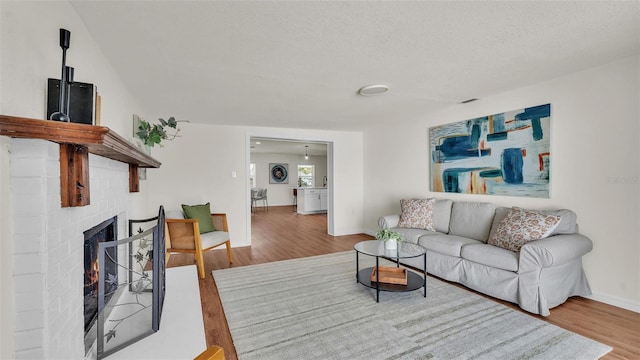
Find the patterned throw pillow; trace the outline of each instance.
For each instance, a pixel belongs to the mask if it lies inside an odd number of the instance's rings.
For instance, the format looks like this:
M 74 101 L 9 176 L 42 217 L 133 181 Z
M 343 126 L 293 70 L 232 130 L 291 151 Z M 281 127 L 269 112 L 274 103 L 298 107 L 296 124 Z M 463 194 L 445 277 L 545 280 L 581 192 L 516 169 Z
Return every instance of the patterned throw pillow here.
M 433 210 L 435 199 L 431 198 L 432 199 L 401 199 L 401 213 L 398 227 L 421 229 L 432 231 L 435 231 L 433 220 Z
M 513 207 L 500 223 L 497 230 L 489 240 L 488 243 L 492 245 L 519 252 L 527 242 L 542 239 L 548 237 L 558 225 L 561 219 L 561 216 L 548 215 L 519 208 Z

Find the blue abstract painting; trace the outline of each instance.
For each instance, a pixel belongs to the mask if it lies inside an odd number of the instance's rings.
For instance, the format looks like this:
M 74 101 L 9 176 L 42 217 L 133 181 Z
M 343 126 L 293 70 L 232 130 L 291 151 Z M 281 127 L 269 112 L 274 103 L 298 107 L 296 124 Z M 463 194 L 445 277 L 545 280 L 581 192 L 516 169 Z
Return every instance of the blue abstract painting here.
M 549 198 L 550 154 L 550 122 L 551 104 L 536 106 L 429 128 L 431 161 L 430 172 L 431 177 L 430 191 L 437 192 L 515 196 Z

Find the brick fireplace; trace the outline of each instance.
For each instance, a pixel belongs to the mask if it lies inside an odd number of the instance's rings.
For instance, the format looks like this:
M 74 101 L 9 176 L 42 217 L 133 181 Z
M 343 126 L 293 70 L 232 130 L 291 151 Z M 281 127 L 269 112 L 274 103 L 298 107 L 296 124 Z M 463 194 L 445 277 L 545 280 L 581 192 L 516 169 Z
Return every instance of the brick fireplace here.
M 118 217 L 117 234 L 126 234 L 126 215 L 134 194 L 129 193 L 129 169 L 126 163 L 90 154 L 90 172 L 91 204 L 87 206 L 64 208 L 60 206 L 60 178 L 59 145 L 45 140 L 11 139 L 10 178 L 12 223 L 14 293 L 15 347 L 17 359 L 48 358 L 85 359 L 84 334 L 83 290 L 84 274 L 84 231 L 114 217 Z

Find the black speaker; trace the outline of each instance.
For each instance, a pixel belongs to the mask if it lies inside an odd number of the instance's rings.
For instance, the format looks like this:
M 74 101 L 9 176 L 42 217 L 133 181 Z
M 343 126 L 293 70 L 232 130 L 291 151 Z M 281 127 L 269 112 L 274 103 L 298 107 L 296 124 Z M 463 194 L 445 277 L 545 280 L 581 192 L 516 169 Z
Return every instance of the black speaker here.
M 73 82 L 71 85 L 68 114 L 71 122 L 93 125 L 95 120 L 95 105 L 96 93 L 94 84 L 78 82 Z M 49 119 L 52 113 L 59 111 L 60 80 L 49 78 L 47 88 L 47 113 L 45 118 Z

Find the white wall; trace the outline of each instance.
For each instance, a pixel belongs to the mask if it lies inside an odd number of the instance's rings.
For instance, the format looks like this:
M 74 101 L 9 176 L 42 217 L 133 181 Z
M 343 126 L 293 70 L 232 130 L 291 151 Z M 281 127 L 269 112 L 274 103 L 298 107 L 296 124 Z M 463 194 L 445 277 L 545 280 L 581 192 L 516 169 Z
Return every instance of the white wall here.
M 330 190 L 334 192 L 335 214 L 334 235 L 342 235 L 362 232 L 362 134 L 357 132 L 348 132 L 267 128 L 251 128 L 236 126 L 216 126 L 191 123 L 181 123 L 181 137 L 167 143 L 164 148 L 153 148 L 152 155 L 162 162 L 162 167 L 148 171 L 146 180 L 151 197 L 148 202 L 149 209 L 164 203 L 166 209 L 180 209 L 181 204 L 211 202 L 213 211 L 224 212 L 228 215 L 232 246 L 250 246 L 250 196 L 248 183 L 249 153 L 249 138 L 253 136 L 260 137 L 313 140 L 333 143 L 335 154 L 334 174 L 328 171 L 330 177 L 335 176 L 334 186 Z M 236 177 L 232 178 L 232 172 L 236 172 Z
M 581 232 L 594 240 L 594 250 L 584 258 L 584 265 L 595 299 L 640 312 L 640 159 L 639 134 L 640 110 L 639 57 L 631 57 L 614 63 L 490 97 L 465 105 L 456 105 L 434 114 L 429 114 L 409 125 L 394 124 L 365 131 L 365 228 L 371 232 L 377 230 L 377 219 L 380 215 L 399 212 L 399 199 L 410 197 L 444 197 L 459 200 L 492 202 L 501 206 L 518 206 L 530 208 L 569 208 L 577 213 Z M 428 128 L 434 126 L 551 102 L 552 109 L 551 128 L 551 194 L 549 199 L 434 193 L 429 192 Z
M 297 165 L 314 165 L 314 187 L 322 187 L 322 177 L 327 175 L 327 156 L 309 156 L 308 160 L 304 160 L 304 155 L 281 154 L 252 153 L 250 162 L 256 163 L 256 176 L 257 188 L 268 188 L 268 202 L 270 206 L 287 205 L 292 205 L 293 197 L 292 189 L 297 186 Z M 289 170 L 289 182 L 285 184 L 269 184 L 269 163 L 283 163 L 288 164 Z M 262 206 L 261 200 L 256 206 Z
M 12 357 L 14 350 L 14 340 L 13 331 L 14 327 L 13 314 L 13 278 L 12 274 L 13 264 L 12 253 L 13 255 L 13 243 L 11 239 L 10 212 L 10 203 L 4 200 L 9 198 L 9 147 L 10 140 L 5 137 L 0 137 L 0 200 L 0 239 L 0 359 L 7 359 Z
M 0 201 L 0 358 L 10 358 L 14 352 L 14 340 L 13 331 L 14 327 L 13 318 L 13 298 L 12 291 L 13 287 L 12 266 L 13 268 L 12 257 L 13 250 L 10 236 L 9 220 L 10 212 L 10 204 L 4 201 Z M 0 136 L 0 199 L 4 199 L 8 198 L 9 182 L 9 139 Z M 3 75 L 2 66 L 4 58 L 2 45 L 0 48 L 0 84 L 3 83 Z M 3 4 L 0 0 L 0 46 L 3 42 L 3 27 L 1 27 Z M 2 86 L 0 85 L 0 114 L 4 114 L 2 98 L 3 92 Z
M 0 95 L 0 108 L 2 114 L 29 118 L 44 119 L 46 110 L 46 88 L 47 78 L 59 78 L 61 74 L 62 51 L 59 45 L 59 28 L 65 28 L 71 32 L 70 47 L 67 51 L 67 65 L 75 68 L 74 76 L 75 80 L 95 84 L 102 99 L 101 116 L 101 125 L 106 126 L 127 139 L 133 139 L 132 130 L 132 117 L 134 113 L 145 117 L 148 112 L 140 107 L 103 54 L 68 1 L 3 1 L 0 10 Z M 143 181 L 140 193 L 131 194 L 129 208 L 134 216 L 145 217 L 150 216 L 146 209 L 139 207 L 147 193 Z M 0 155 L 6 161 L 8 154 L 3 151 Z M 0 182 L 0 186 L 8 186 L 4 183 Z
M 13 332 L 14 328 L 13 313 L 13 280 L 12 273 L 13 263 L 12 259 L 13 249 L 12 242 L 10 236 L 10 206 L 8 202 L 4 201 L 0 201 L 0 359 L 8 359 L 12 357 L 14 353 L 14 336 Z M 0 199 L 7 199 L 9 187 L 9 161 L 8 157 L 9 139 L 5 137 L 0 137 Z M 3 47 L 0 46 L 0 84 L 3 84 L 3 73 L 2 68 L 3 58 Z M 0 100 L 0 114 L 3 114 L 3 102 Z M 0 44 L 2 43 L 2 26 L 0 26 Z M 0 0 L 0 16 L 2 13 L 3 4 Z M 2 99 L 3 89 L 0 85 L 0 99 Z
M 136 112 L 144 116 L 141 110 L 95 42 L 74 10 L 67 1 L 15 2 L 3 2 L 2 13 L 2 108 L 3 114 L 41 119 L 45 117 L 46 105 L 45 93 L 47 78 L 60 78 L 62 51 L 59 45 L 59 28 L 65 28 L 71 32 L 70 47 L 67 51 L 67 65 L 75 68 L 74 77 L 76 81 L 95 84 L 102 99 L 102 125 L 107 126 L 127 139 L 131 133 L 132 114 Z
M 196 204 L 210 202 L 212 211 L 227 214 L 232 246 L 248 246 L 244 225 L 245 219 L 245 194 L 248 187 L 248 166 L 244 167 L 245 153 L 244 145 L 245 131 L 242 127 L 224 126 L 209 126 L 191 123 L 179 123 L 181 137 L 165 143 L 164 147 L 154 147 L 151 154 L 163 163 L 159 169 L 147 169 L 147 180 L 141 181 L 146 184 L 150 196 L 147 203 L 147 208 L 154 208 L 164 204 L 166 211 L 181 210 L 181 204 Z M 236 178 L 231 176 L 235 170 Z
M 67 53 L 67 65 L 75 67 L 75 80 L 95 84 L 102 97 L 102 124 L 109 127 L 126 138 L 130 138 L 132 113 L 137 113 L 144 116 L 145 112 L 137 104 L 96 44 L 68 1 L 36 2 L 0 1 L 0 114 L 43 119 L 46 111 L 45 89 L 47 78 L 60 78 L 62 50 L 59 45 L 59 28 L 65 28 L 71 31 L 71 45 Z M 3 137 L 0 141 L 0 210 L 1 272 L 0 277 L 2 290 L 0 298 L 2 309 L 1 315 L 0 358 L 14 358 L 14 345 L 13 330 L 23 324 L 13 324 L 14 309 L 18 304 L 12 304 L 14 293 L 12 285 L 13 269 L 18 265 L 8 256 L 17 250 L 11 235 L 10 221 L 14 204 L 10 204 L 8 173 L 10 161 L 11 141 Z M 142 183 L 142 193 L 128 195 L 128 212 L 143 216 L 149 215 L 138 205 L 146 194 Z M 45 339 L 33 339 L 45 343 L 44 347 L 56 353 L 58 345 L 52 343 L 55 333 Z M 98 205 L 93 205 L 75 210 L 89 213 Z M 54 314 L 48 314 L 46 321 L 52 320 Z M 24 340 L 24 336 L 14 342 Z

